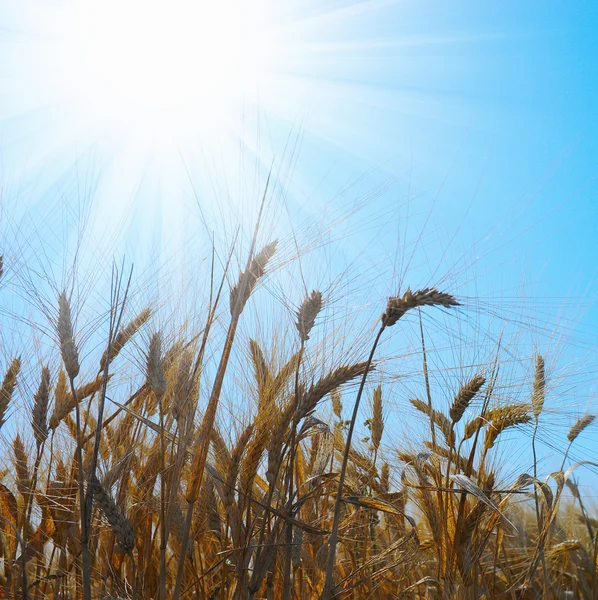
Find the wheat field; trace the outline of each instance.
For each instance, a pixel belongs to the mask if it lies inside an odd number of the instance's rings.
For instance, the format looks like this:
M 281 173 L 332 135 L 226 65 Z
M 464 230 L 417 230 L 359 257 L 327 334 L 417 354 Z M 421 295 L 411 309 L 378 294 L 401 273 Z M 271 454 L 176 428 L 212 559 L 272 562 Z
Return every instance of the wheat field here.
M 430 390 L 425 350 L 421 396 L 402 400 L 419 415 L 420 428 L 399 446 L 384 444 L 394 421 L 389 417 L 387 385 L 376 378 L 380 340 L 400 333 L 406 319 L 439 310 L 450 316 L 463 309 L 457 290 L 429 288 L 407 289 L 380 302 L 382 314 L 375 333 L 358 358 L 323 367 L 311 336 L 320 324 L 326 299 L 320 290 L 311 291 L 295 309 L 293 325 L 286 332 L 287 347 L 268 347 L 251 335 L 248 342 L 236 332 L 278 249 L 273 242 L 251 251 L 240 273 L 227 272 L 213 283 L 200 328 L 174 336 L 161 331 L 151 306 L 131 315 L 129 283 L 122 275 L 113 279 L 108 334 L 93 352 L 81 353 L 84 325 L 67 292 L 59 292 L 48 311 L 58 362 L 25 364 L 18 355 L 5 364 L 0 395 L 0 422 L 5 454 L 0 489 L 0 592 L 4 598 L 57 599 L 99 598 L 174 599 L 486 598 L 598 598 L 596 521 L 574 478 L 570 450 L 594 421 L 594 414 L 579 415 L 562 441 L 562 469 L 542 476 L 537 469 L 536 433 L 541 430 L 548 374 L 542 354 L 532 358 L 533 379 L 523 399 L 498 394 L 502 367 L 498 356 L 448 391 L 450 406 L 437 405 Z M 533 468 L 514 476 L 504 474 L 496 454 L 508 432 L 527 430 L 526 453 Z M 244 355 L 247 384 L 229 375 L 232 349 Z M 240 419 L 231 419 L 231 397 L 238 395 L 246 409 Z M 223 324 L 224 336 L 212 338 L 215 322 Z M 124 354 L 137 356 L 134 373 Z M 365 412 L 370 415 L 362 427 L 357 418 Z M 369 433 L 360 441 L 357 430 Z

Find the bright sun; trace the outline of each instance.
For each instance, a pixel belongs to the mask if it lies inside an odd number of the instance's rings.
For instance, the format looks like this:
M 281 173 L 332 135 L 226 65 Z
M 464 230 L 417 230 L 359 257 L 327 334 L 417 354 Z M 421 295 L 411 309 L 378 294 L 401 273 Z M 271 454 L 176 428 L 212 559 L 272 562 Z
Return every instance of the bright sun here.
M 232 0 L 172 0 L 166 1 L 146 0 L 79 0 L 75 5 L 75 15 L 71 30 L 74 34 L 64 41 L 64 55 L 71 65 L 70 94 L 87 117 L 101 126 L 105 121 L 117 126 L 136 127 L 168 132 L 217 121 L 223 116 L 232 103 L 253 93 L 272 49 L 269 45 L 263 4 L 254 1 Z

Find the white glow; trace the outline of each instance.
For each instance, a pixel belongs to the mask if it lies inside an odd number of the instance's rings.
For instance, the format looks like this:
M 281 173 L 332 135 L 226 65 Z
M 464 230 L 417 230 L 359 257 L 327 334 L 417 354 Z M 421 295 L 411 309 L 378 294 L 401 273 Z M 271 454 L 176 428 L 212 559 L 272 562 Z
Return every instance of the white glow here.
M 64 57 L 70 66 L 70 76 L 61 80 L 62 92 L 74 99 L 82 117 L 100 126 L 108 122 L 115 126 L 173 133 L 185 129 L 195 129 L 225 117 L 229 106 L 237 100 L 253 93 L 271 50 L 264 22 L 263 6 L 253 1 L 233 0 L 171 0 L 167 1 L 147 0 L 78 0 L 74 5 L 75 17 L 71 27 L 72 34 L 63 43 Z

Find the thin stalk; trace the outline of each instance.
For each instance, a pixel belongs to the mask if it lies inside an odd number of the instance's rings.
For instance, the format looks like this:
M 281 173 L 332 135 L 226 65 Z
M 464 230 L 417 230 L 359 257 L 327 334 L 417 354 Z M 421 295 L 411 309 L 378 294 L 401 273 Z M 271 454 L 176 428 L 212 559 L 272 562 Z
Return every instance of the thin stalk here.
M 427 400 L 431 415 L 433 415 L 432 408 L 433 410 L 429 379 L 426 349 L 423 326 L 421 315 L 421 309 L 418 309 L 420 329 L 421 340 L 423 360 L 423 372 L 424 376 Z M 435 424 L 432 416 L 430 418 L 431 439 L 434 451 L 436 451 L 436 446 L 437 444 L 436 439 Z
M 421 314 L 421 308 L 418 308 L 418 312 L 422 350 L 423 362 L 423 371 L 425 383 L 427 401 L 430 413 L 429 419 L 431 435 L 431 440 L 434 452 L 436 453 L 437 445 L 433 407 L 429 377 L 425 339 Z M 444 525 L 444 535 L 446 542 L 448 552 L 448 524 L 447 520 L 444 516 L 447 510 L 444 501 L 443 493 L 440 491 L 437 493 L 441 517 L 441 521 Z M 439 545 L 438 578 L 440 578 L 443 567 L 443 547 L 442 543 Z M 447 496 L 447 505 L 450 500 Z M 449 457 L 449 470 L 450 468 L 450 455 Z M 449 487 L 448 482 L 446 487 Z
M 92 457 L 88 483 L 91 482 L 96 473 L 100 447 L 106 396 L 109 377 L 109 367 L 114 339 L 116 333 L 120 327 L 131 282 L 133 269 L 131 267 L 120 310 L 117 317 L 116 310 L 120 293 L 120 280 L 118 276 L 118 271 L 113 272 L 113 289 L 106 356 L 106 365 L 104 369 L 103 376 L 101 393 L 98 402 L 98 414 L 97 418 L 93 452 Z M 87 532 L 89 536 L 91 526 L 91 517 L 93 502 L 93 485 L 88 485 L 86 500 L 86 514 Z
M 290 441 L 290 452 L 288 474 L 288 497 L 286 511 L 291 517 L 293 501 L 293 490 L 294 468 L 296 449 L 296 432 L 298 423 L 296 418 L 296 414 L 299 401 L 299 376 L 300 368 L 305 346 L 305 340 L 302 338 L 299 353 L 299 357 L 295 377 L 295 393 Z M 282 600 L 289 600 L 291 593 L 291 584 L 292 548 L 293 527 L 291 523 L 287 521 L 285 529 L 285 542 L 283 568 L 283 581 Z
M 247 284 L 247 277 L 243 277 L 242 283 L 234 306 L 232 310 L 231 319 L 220 361 L 215 377 L 210 397 L 199 432 L 192 474 L 186 496 L 187 500 L 187 512 L 182 539 L 182 548 L 187 549 L 192 518 L 193 508 L 198 496 L 203 473 L 207 459 L 210 442 L 223 383 L 241 313 L 244 307 L 243 297 Z M 269 175 L 266 185 L 252 240 L 245 273 L 249 270 L 254 254 L 255 247 L 267 194 L 270 177 Z M 186 553 L 183 551 L 179 557 L 173 600 L 179 600 L 184 570 Z
M 532 445 L 533 463 L 533 475 L 535 481 L 537 478 L 537 456 L 536 452 L 535 441 L 539 424 L 538 415 L 535 420 L 535 424 L 532 436 L 531 447 Z M 534 480 L 534 497 L 537 525 L 538 537 L 540 537 L 542 528 L 541 521 L 540 506 L 537 488 Z M 544 593 L 546 593 L 549 587 L 548 577 L 545 557 L 542 553 L 542 567 L 543 573 Z
M 547 538 L 550 531 L 554 516 L 559 505 L 562 491 L 562 487 L 559 488 L 553 501 L 552 515 L 546 519 L 546 522 L 538 539 L 537 545 L 522 588 L 522 593 L 526 592 L 534 576 L 539 560 L 544 560 L 544 551 Z M 570 439 L 570 440 L 563 458 L 560 469 L 562 473 L 572 445 L 576 438 Z
M 214 300 L 214 276 L 215 254 L 214 244 L 212 244 L 212 250 L 210 284 L 210 292 L 208 306 L 207 324 L 203 331 L 202 342 L 194 366 L 191 381 L 193 393 L 197 395 L 192 408 L 186 419 L 185 431 L 179 431 L 179 439 L 173 477 L 173 481 L 177 481 L 188 454 L 187 447 L 189 436 L 192 430 L 196 412 L 200 386 L 200 376 L 210 332 L 215 319 L 216 312 L 229 268 L 232 252 L 228 257 L 221 282 Z M 168 507 L 166 518 L 165 538 L 168 542 L 173 513 L 174 502 L 177 494 L 177 485 L 172 485 L 169 492 Z
M 193 474 L 193 478 L 190 482 L 190 489 L 188 490 L 187 511 L 181 548 L 186 549 L 188 543 L 194 503 L 198 494 L 203 472 L 207 458 L 213 425 L 215 421 L 216 411 L 225 374 L 240 316 L 236 314 L 232 318 L 211 395 L 200 430 L 196 454 L 197 469 Z M 179 600 L 186 555 L 185 551 L 181 553 L 178 563 L 177 574 L 173 600 Z
M 328 542 L 328 557 L 324 588 L 321 596 L 321 600 L 328 600 L 332 597 L 333 579 L 333 575 L 336 552 L 336 546 L 338 542 L 338 534 L 342 505 L 342 497 L 352 438 L 361 398 L 367 377 L 377 346 L 386 326 L 383 324 L 378 331 L 369 355 L 364 374 L 362 378 L 354 406 L 353 412 L 348 431 L 340 474 L 335 505 L 333 522 L 330 536 Z
M 450 556 L 447 556 L 447 563 L 444 578 L 444 596 L 449 593 L 450 581 L 452 574 L 453 564 L 456 559 L 456 554 L 460 544 L 462 532 L 462 524 L 464 517 L 467 493 L 462 493 L 460 498 L 454 534 Z M 482 418 L 486 413 L 498 376 L 499 368 L 498 362 L 500 346 L 502 338 L 501 336 L 498 347 L 494 363 L 489 386 L 487 388 L 481 412 Z M 469 477 L 472 473 L 476 450 L 480 434 L 480 428 L 476 432 L 464 474 Z M 480 463 L 479 471 L 481 472 L 483 468 L 483 463 L 485 454 L 483 454 Z
M 78 485 L 79 489 L 80 509 L 81 547 L 83 590 L 83 594 L 84 600 L 91 600 L 91 579 L 88 538 L 87 534 L 86 503 L 86 498 L 84 482 L 81 436 L 81 426 L 80 409 L 73 378 L 69 376 L 71 391 L 75 404 L 77 442 L 76 453 Z
M 28 600 L 28 589 L 27 566 L 27 551 L 23 540 L 16 526 L 4 516 L 0 515 L 0 519 L 10 527 L 13 531 L 17 540 L 21 547 L 21 554 L 22 584 L 22 600 Z
M 166 494 L 164 478 L 165 474 L 165 458 L 166 450 L 164 434 L 164 418 L 163 395 L 162 393 L 158 399 L 159 411 L 160 443 L 160 537 L 160 600 L 166 600 L 166 557 L 167 539 L 165 506 Z

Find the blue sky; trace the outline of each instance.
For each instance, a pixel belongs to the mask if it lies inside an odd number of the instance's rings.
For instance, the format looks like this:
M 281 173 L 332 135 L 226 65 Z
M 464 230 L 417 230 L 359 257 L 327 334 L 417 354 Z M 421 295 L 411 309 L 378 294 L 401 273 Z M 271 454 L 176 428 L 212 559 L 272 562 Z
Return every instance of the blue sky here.
M 260 2 L 248 36 L 245 20 L 234 21 L 236 2 L 230 2 L 229 45 L 257 36 L 266 43 L 242 65 L 243 84 L 229 56 L 221 69 L 218 60 L 230 50 L 218 36 L 202 49 L 203 63 L 196 73 L 188 53 L 159 68 L 143 65 L 140 96 L 111 84 L 122 55 L 97 70 L 115 34 L 101 27 L 123 18 L 117 3 L 105 5 L 114 12 L 81 21 L 75 13 L 86 1 L 0 3 L 0 161 L 5 245 L 24 235 L 30 253 L 52 253 L 60 280 L 60 256 L 74 247 L 80 220 L 87 215 L 91 232 L 90 256 L 108 248 L 142 265 L 156 256 L 184 257 L 204 240 L 198 205 L 210 224 L 229 234 L 237 223 L 249 228 L 268 170 L 273 163 L 278 185 L 270 229 L 285 228 L 286 211 L 311 220 L 362 200 L 363 206 L 350 221 L 350 242 L 336 234 L 335 270 L 377 259 L 382 272 L 404 274 L 406 283 L 430 285 L 446 280 L 464 297 L 480 296 L 487 312 L 522 313 L 530 328 L 530 345 L 559 352 L 553 363 L 572 375 L 574 408 L 561 419 L 564 426 L 591 402 L 596 378 L 593 337 L 597 331 L 596 284 L 598 213 L 598 8 L 594 2 L 540 2 L 316 1 Z M 79 60 L 77 49 L 94 25 L 100 28 L 89 59 Z M 132 10 L 134 17 L 119 43 L 128 48 L 145 22 Z M 568 327 L 571 319 L 576 327 L 563 350 L 552 331 L 559 322 Z M 184 72 L 183 82 L 168 78 L 171 94 L 158 101 L 153 98 L 165 86 L 158 77 Z M 392 292 L 397 279 L 372 282 L 381 297 Z M 181 53 L 194 48 L 192 27 Z M 405 243 L 411 249 L 395 261 L 395 250 Z M 327 269 L 313 269 L 322 282 Z M 128 83 L 126 71 L 113 79 Z M 179 83 L 184 102 L 175 96 Z

